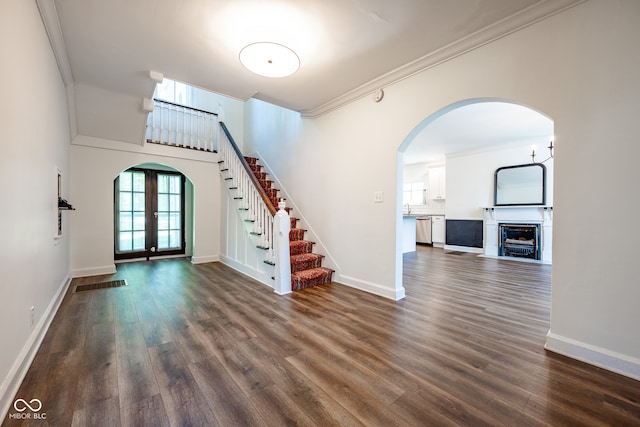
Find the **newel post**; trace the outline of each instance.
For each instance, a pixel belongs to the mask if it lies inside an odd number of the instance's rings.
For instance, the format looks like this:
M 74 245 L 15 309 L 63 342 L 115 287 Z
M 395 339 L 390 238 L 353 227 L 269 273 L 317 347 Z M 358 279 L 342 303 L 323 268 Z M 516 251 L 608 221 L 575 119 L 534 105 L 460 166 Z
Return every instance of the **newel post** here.
M 289 234 L 291 226 L 290 217 L 285 209 L 286 203 L 281 200 L 278 204 L 279 209 L 274 218 L 274 240 L 275 262 L 275 292 L 281 295 L 291 293 L 291 274 L 290 261 L 289 238 Z

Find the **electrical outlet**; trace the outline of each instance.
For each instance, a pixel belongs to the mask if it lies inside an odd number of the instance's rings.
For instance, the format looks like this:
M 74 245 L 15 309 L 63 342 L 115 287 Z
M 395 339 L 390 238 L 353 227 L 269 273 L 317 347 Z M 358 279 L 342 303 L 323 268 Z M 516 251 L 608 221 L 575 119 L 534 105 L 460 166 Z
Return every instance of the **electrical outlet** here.
M 35 322 L 35 306 L 31 306 L 30 309 L 30 327 L 33 327 Z
M 383 192 L 381 191 L 377 191 L 375 192 L 374 193 L 374 203 L 382 203 L 383 201 Z

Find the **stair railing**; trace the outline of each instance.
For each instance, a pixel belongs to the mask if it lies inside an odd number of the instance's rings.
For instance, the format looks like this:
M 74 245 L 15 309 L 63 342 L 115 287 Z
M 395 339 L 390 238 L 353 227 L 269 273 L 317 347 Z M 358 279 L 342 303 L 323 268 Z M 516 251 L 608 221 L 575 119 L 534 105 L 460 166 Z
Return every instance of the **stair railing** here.
M 223 121 L 219 121 L 219 125 L 224 137 L 220 136 L 218 151 L 220 159 L 221 169 L 224 173 L 224 178 L 228 183 L 227 187 L 233 192 L 233 198 L 238 201 L 240 210 L 244 212 L 245 221 L 252 224 L 250 233 L 258 238 L 258 248 L 267 251 L 267 263 L 275 266 L 275 291 L 280 294 L 291 293 L 291 282 L 289 242 L 290 218 L 285 208 L 285 203 L 281 201 L 277 210 L 260 184 Z
M 148 116 L 147 122 L 146 137 L 147 142 L 169 145 L 211 152 L 216 152 L 218 144 L 218 132 L 217 128 L 218 116 L 214 113 L 161 100 L 155 98 L 153 110 Z

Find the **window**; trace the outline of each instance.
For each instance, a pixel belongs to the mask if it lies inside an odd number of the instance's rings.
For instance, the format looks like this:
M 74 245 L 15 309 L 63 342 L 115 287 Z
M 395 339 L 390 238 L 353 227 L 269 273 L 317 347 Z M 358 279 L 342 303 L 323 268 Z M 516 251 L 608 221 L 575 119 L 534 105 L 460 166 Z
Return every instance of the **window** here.
M 422 205 L 426 204 L 426 191 L 425 186 L 423 182 L 412 182 L 410 183 L 404 183 L 403 192 L 403 205 Z
M 165 78 L 164 78 L 161 84 L 156 87 L 155 98 L 166 101 L 188 106 L 191 101 L 191 88 L 184 83 Z

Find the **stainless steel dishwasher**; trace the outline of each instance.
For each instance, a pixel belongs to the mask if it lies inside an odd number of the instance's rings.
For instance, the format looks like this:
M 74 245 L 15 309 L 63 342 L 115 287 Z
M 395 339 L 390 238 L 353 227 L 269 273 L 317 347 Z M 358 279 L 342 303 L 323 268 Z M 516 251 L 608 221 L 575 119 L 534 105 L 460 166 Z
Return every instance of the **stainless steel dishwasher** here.
M 416 217 L 416 243 L 421 244 L 432 244 L 431 225 L 431 217 L 427 216 Z

